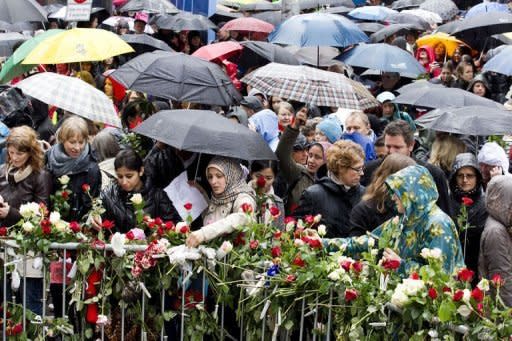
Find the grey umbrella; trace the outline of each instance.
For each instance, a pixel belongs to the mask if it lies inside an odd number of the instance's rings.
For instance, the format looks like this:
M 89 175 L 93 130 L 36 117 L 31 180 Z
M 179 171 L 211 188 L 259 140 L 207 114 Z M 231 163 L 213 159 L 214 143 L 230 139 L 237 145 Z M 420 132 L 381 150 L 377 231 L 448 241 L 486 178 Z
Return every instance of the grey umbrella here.
M 23 21 L 35 21 L 42 22 L 47 21 L 47 13 L 45 9 L 35 0 L 0 0 L 0 20 L 6 21 L 12 23 Z
M 336 63 L 337 62 L 333 59 L 340 54 L 339 50 L 337 48 L 328 46 L 312 47 L 300 47 L 291 45 L 284 48 L 292 53 L 299 61 L 302 64 L 314 66 L 327 67 Z
M 0 56 L 4 57 L 9 56 L 13 53 L 13 49 L 14 45 L 20 42 L 24 41 L 28 39 L 27 37 L 19 33 L 11 32 L 7 33 L 0 33 Z
M 169 13 L 167 14 L 179 13 L 179 11 L 170 1 L 164 0 L 130 0 L 118 10 L 121 12 L 138 11 L 144 11 L 150 13 Z
M 361 23 L 357 23 L 357 26 L 364 32 L 369 35 L 370 34 L 374 33 L 386 27 L 385 25 L 375 22 L 359 22 Z
M 163 110 L 151 116 L 133 130 L 137 133 L 158 140 L 181 150 L 217 155 L 248 160 L 275 160 L 276 156 L 259 134 L 240 124 L 232 121 L 212 111 L 202 110 Z
M 405 24 L 409 24 L 412 28 L 417 30 L 420 31 L 425 31 L 430 29 L 430 24 L 425 20 L 424 19 L 414 15 L 406 13 L 397 13 L 399 14 L 394 14 L 386 18 L 390 23 Z
M 449 0 L 426 0 L 418 7 L 421 9 L 436 13 L 441 16 L 444 21 L 448 21 L 454 18 L 458 14 L 459 10 L 457 6 L 453 1 Z
M 210 29 L 217 29 L 217 26 L 210 20 L 206 17 L 202 15 L 189 13 L 190 12 L 182 12 L 173 16 L 169 15 L 162 15 L 155 21 L 155 25 L 160 29 L 173 30 L 175 31 L 192 30 L 202 31 Z
M 424 115 L 416 121 L 418 125 L 435 130 L 460 134 L 477 135 L 483 136 L 492 135 L 503 135 L 512 133 L 512 112 L 498 108 L 492 108 L 484 106 L 472 105 L 474 106 L 454 107 L 444 107 L 433 110 Z
M 395 10 L 399 10 L 415 8 L 419 7 L 425 0 L 396 0 L 398 1 L 394 1 L 391 7 L 391 8 Z
M 269 62 L 273 62 L 290 65 L 299 65 L 300 63 L 298 59 L 294 55 L 284 48 L 280 46 L 271 43 L 259 41 L 246 41 L 240 43 L 244 48 L 239 58 L 238 65 L 243 69 L 247 69 L 254 66 L 261 66 L 266 64 Z
M 173 50 L 164 42 L 160 40 L 154 38 L 146 34 L 125 34 L 120 36 L 124 41 L 134 48 L 136 55 L 141 54 L 147 52 L 151 52 L 155 50 L 160 50 L 172 52 Z
M 160 51 L 155 51 L 151 53 L 145 53 L 124 64 L 116 70 L 110 76 L 127 88 L 156 96 L 174 100 L 203 104 L 227 106 L 239 102 L 241 96 L 234 87 L 231 81 L 219 66 L 215 64 L 196 57 L 180 53 Z
M 416 90 L 423 88 L 434 88 L 436 87 L 445 88 L 442 84 L 438 84 L 422 79 L 421 79 L 405 85 L 397 89 L 396 91 L 401 94 L 401 93 L 409 91 Z
M 370 42 L 375 43 L 386 41 L 385 40 L 393 35 L 401 35 L 406 33 L 412 30 L 415 30 L 414 25 L 408 24 L 391 24 L 370 35 Z

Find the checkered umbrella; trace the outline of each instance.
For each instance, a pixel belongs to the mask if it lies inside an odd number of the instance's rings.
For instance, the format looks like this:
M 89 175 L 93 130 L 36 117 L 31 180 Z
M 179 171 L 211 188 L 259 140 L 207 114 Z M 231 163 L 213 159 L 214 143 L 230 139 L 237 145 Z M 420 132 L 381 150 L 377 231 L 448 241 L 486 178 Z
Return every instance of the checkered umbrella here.
M 44 72 L 28 77 L 15 85 L 25 94 L 35 98 L 47 104 L 55 106 L 96 122 L 102 122 L 117 127 L 121 127 L 121 123 L 111 100 L 102 92 L 85 82 L 77 78 L 65 76 L 50 72 Z
M 269 95 L 275 96 L 291 100 L 323 106 L 362 110 L 378 106 L 378 102 L 371 94 L 361 83 L 351 80 L 342 74 L 320 70 L 312 67 L 304 66 L 287 65 L 276 63 L 270 63 L 245 76 L 241 81 L 248 84 Z

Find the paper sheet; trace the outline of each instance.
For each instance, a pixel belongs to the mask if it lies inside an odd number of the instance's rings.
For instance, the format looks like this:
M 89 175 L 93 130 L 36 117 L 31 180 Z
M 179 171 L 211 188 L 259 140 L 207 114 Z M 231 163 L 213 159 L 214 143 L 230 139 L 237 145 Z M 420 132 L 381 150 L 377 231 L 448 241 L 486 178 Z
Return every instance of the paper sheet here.
M 185 221 L 189 213 L 194 221 L 208 206 L 208 204 L 201 192 L 195 187 L 189 185 L 188 182 L 187 172 L 185 170 L 169 184 L 164 190 L 178 212 L 181 218 Z M 190 213 L 183 207 L 187 203 L 192 203 L 192 208 Z

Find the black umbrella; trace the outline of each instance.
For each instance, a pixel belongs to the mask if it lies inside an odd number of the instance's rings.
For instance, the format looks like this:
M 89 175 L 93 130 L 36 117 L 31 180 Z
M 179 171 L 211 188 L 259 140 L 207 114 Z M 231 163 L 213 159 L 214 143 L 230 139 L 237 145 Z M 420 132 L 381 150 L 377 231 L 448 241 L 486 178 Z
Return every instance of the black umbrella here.
M 144 11 L 150 13 L 167 13 L 171 14 L 174 13 L 178 13 L 179 11 L 170 1 L 166 0 L 130 0 L 118 10 L 121 12 L 129 12 Z
M 202 110 L 165 110 L 158 112 L 147 119 L 133 130 L 137 133 L 155 139 L 181 150 L 217 155 L 248 160 L 276 160 L 275 155 L 259 134 L 238 123 L 232 121 L 212 111 Z
M 495 108 L 503 108 L 503 106 L 499 103 L 483 97 L 478 96 L 470 92 L 456 88 L 432 87 L 420 87 L 422 88 L 413 89 L 406 91 L 404 91 L 394 100 L 398 103 L 427 108 L 439 108 L 447 106 L 461 106 L 477 105 Z
M 383 42 L 384 41 L 389 37 L 396 34 L 397 35 L 403 35 L 408 32 L 412 30 L 414 30 L 413 25 L 409 24 L 392 24 L 388 26 L 387 26 L 376 32 L 370 35 L 370 41 L 373 43 Z
M 196 57 L 180 53 L 160 51 L 143 54 L 124 64 L 111 74 L 113 78 L 127 88 L 146 93 L 156 96 L 179 101 L 184 101 L 202 104 L 228 106 L 240 101 L 241 97 L 231 81 L 219 66 L 215 64 Z
M 451 34 L 467 43 L 470 46 L 475 49 L 482 50 L 487 46 L 487 38 L 493 35 L 512 31 L 512 14 L 503 12 L 490 12 L 478 15 L 477 15 L 462 21 L 458 24 L 456 29 Z
M 242 13 L 236 12 L 231 12 L 220 9 L 217 9 L 215 13 L 208 18 L 213 22 L 218 25 L 219 23 L 224 22 L 230 21 L 230 20 L 242 17 Z
M 338 62 L 333 59 L 340 54 L 339 50 L 337 48 L 328 46 L 312 47 L 300 47 L 291 45 L 286 47 L 285 49 L 292 53 L 299 61 L 302 65 L 303 64 L 314 66 L 327 67 Z
M 473 106 L 455 107 L 444 107 L 433 110 L 424 115 L 416 121 L 418 125 L 438 131 L 462 134 L 486 136 L 491 135 L 503 135 L 512 133 L 512 112 L 498 108 L 491 108 L 486 106 L 472 105 Z
M 167 44 L 160 40 L 154 38 L 146 34 L 125 34 L 120 36 L 124 41 L 134 48 L 136 55 L 142 54 L 147 52 L 151 52 L 155 50 L 160 50 L 172 52 L 173 50 Z
M 172 30 L 176 31 L 191 30 L 204 31 L 210 29 L 217 29 L 217 26 L 210 20 L 206 17 L 202 15 L 196 14 L 192 14 L 188 12 L 182 12 L 173 16 L 169 15 L 162 15 L 155 21 L 155 25 L 160 29 Z
M 424 19 L 414 15 L 406 13 L 397 13 L 399 14 L 394 14 L 386 18 L 390 23 L 405 24 L 410 24 L 411 28 L 419 31 L 425 31 L 431 28 L 430 24 Z
M 395 10 L 399 10 L 415 8 L 419 7 L 425 0 L 396 0 L 398 1 L 394 1 L 391 7 L 391 8 Z
M 369 35 L 378 31 L 386 27 L 385 25 L 375 22 L 359 22 L 361 23 L 357 23 L 357 26 L 364 32 Z
M 451 21 L 438 27 L 435 32 L 441 32 L 449 34 L 452 34 L 458 27 L 458 25 L 463 21 L 459 20 L 453 20 L 455 21 Z
M 240 43 L 244 48 L 240 56 L 238 63 L 239 67 L 246 70 L 255 66 L 261 66 L 271 62 L 292 65 L 299 65 L 300 63 L 298 59 L 294 55 L 284 48 L 280 46 L 271 43 L 259 41 L 246 41 Z

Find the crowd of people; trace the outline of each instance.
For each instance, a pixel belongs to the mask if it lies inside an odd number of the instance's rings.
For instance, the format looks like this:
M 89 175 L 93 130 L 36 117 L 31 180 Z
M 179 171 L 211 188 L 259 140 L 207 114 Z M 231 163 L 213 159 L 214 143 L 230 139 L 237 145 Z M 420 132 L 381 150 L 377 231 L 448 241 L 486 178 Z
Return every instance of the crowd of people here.
M 193 223 L 186 245 L 194 247 L 230 233 L 248 221 L 243 206 L 256 206 L 255 187 L 262 178 L 266 195 L 282 212 L 278 225 L 284 229 L 284 216 L 302 217 L 321 214 L 321 223 L 327 227 L 326 243 L 344 244 L 348 252 L 358 252 L 354 237 L 367 236 L 378 237 L 389 224 L 396 224 L 394 217 L 400 217 L 401 234 L 397 237 L 396 248 L 383 249 L 383 260 L 399 260 L 404 274 L 422 262 L 420 253 L 423 248 L 439 248 L 444 252 L 443 264 L 447 272 L 466 266 L 477 274 L 474 279 L 500 274 L 505 280 L 500 293 L 506 304 L 512 306 L 512 240 L 510 232 L 512 205 L 512 182 L 509 173 L 509 147 L 506 138 L 468 136 L 421 130 L 414 121 L 422 112 L 413 107 L 406 108 L 395 101 L 399 87 L 411 81 L 395 73 L 382 73 L 376 78 L 356 75 L 350 67 L 334 61 L 327 69 L 332 72 L 341 72 L 367 85 L 381 106 L 365 112 L 343 108 L 320 107 L 272 96 L 238 82 L 248 70 L 237 70 L 231 79 L 239 86 L 244 96 L 238 107 L 211 107 L 200 104 L 167 100 L 121 88 L 109 78 L 109 71 L 123 64 L 131 56 L 120 56 L 102 62 L 45 66 L 46 70 L 77 77 L 105 92 L 118 108 L 123 128 L 106 127 L 35 100 L 24 110 L 34 117 L 27 122 L 22 114 L 9 128 L 4 145 L 5 161 L 0 169 L 0 226 L 11 226 L 20 220 L 19 208 L 24 202 L 42 202 L 51 207 L 51 196 L 61 188 L 60 178 L 68 176 L 70 193 L 68 211 L 60 212 L 64 220 L 87 220 L 92 229 L 101 229 L 102 220 L 114 221 L 114 231 L 126 232 L 135 226 L 135 210 L 129 198 L 135 193 L 141 193 L 145 203 L 144 211 L 151 216 L 177 222 L 183 219 L 163 189 L 185 170 L 192 185 L 198 187 L 207 199 L 208 207 Z M 250 162 L 213 155 L 201 155 L 140 136 L 136 149 L 127 136 L 143 121 L 157 111 L 171 108 L 210 109 L 259 133 L 278 158 L 271 160 Z M 424 32 L 413 31 L 403 37 L 391 36 L 386 42 L 401 46 L 417 58 L 427 70 L 429 82 L 456 87 L 507 105 L 511 80 L 503 74 L 479 72 L 492 51 L 475 51 L 464 45 L 459 46 L 450 58 L 441 42 L 433 48 L 415 46 L 415 39 Z M 153 27 L 156 36 L 176 51 L 191 54 L 205 44 L 200 32 L 173 32 Z M 29 278 L 28 307 L 36 313 L 41 313 L 41 284 L 39 271 L 26 271 Z M 136 13 L 134 29 L 136 34 L 143 34 L 150 20 L 147 13 Z M 91 197 L 101 197 L 106 212 L 101 216 L 87 217 L 92 205 Z M 248 39 L 245 33 L 220 31 L 215 42 Z M 60 314 L 61 283 L 53 283 L 55 313 Z M 118 35 L 128 32 L 128 23 L 121 20 L 116 28 Z M 228 72 L 237 61 L 215 60 Z M 462 209 L 467 210 L 467 224 L 460 220 Z M 96 27 L 99 23 L 93 18 L 88 27 Z M 27 75 L 11 80 L 13 85 Z M 252 35 L 251 39 L 267 37 Z

